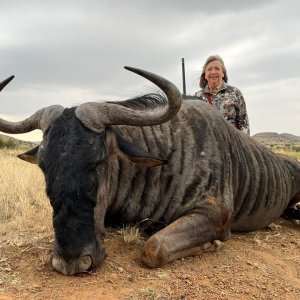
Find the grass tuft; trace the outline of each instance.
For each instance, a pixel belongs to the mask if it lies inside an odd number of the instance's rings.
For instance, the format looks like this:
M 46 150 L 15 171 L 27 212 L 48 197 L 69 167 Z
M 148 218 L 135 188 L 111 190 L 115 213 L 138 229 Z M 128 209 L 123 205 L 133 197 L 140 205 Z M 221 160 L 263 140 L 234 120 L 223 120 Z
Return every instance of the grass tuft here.
M 139 228 L 134 226 L 125 226 L 119 230 L 117 232 L 123 236 L 123 239 L 126 244 L 133 244 L 142 246 L 144 244 L 145 240 L 145 238 Z

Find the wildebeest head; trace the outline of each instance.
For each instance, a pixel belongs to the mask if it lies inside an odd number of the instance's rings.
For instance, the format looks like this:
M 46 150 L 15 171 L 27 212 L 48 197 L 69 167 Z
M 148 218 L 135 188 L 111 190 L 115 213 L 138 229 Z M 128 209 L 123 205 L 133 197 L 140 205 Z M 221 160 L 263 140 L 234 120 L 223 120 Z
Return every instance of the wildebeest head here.
M 163 106 L 150 110 L 136 110 L 125 105 L 121 105 L 115 102 L 101 103 L 85 103 L 77 107 L 66 109 L 59 105 L 51 106 L 40 110 L 27 119 L 20 122 L 10 122 L 0 119 L 0 131 L 8 133 L 22 133 L 41 128 L 43 132 L 43 140 L 40 145 L 25 153 L 18 155 L 21 159 L 38 164 L 45 176 L 47 194 L 53 208 L 53 226 L 55 231 L 54 254 L 51 262 L 54 269 L 67 275 L 88 271 L 101 264 L 105 257 L 105 253 L 102 241 L 104 230 L 104 215 L 107 204 L 105 197 L 109 191 L 109 184 L 107 180 L 109 171 L 109 162 L 113 157 L 120 156 L 142 165 L 153 166 L 164 164 L 166 161 L 154 157 L 128 142 L 110 130 L 110 125 L 120 125 L 143 126 L 159 124 L 168 120 L 177 113 L 181 104 L 181 95 L 177 88 L 170 82 L 154 74 L 134 68 L 127 68 L 153 82 L 163 90 L 169 100 Z M 0 90 L 13 78 L 13 76 L 0 83 Z M 98 215 L 103 213 L 102 220 Z

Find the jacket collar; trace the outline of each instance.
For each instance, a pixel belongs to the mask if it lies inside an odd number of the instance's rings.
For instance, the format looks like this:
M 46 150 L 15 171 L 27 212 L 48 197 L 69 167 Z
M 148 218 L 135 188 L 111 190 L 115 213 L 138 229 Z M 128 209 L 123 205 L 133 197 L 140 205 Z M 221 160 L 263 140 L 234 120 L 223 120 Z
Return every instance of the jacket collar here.
M 223 81 L 223 82 L 220 86 L 215 92 L 211 92 L 207 84 L 206 85 L 204 88 L 204 93 L 207 93 L 215 95 L 221 91 L 222 90 L 226 89 L 228 86 L 228 84 Z

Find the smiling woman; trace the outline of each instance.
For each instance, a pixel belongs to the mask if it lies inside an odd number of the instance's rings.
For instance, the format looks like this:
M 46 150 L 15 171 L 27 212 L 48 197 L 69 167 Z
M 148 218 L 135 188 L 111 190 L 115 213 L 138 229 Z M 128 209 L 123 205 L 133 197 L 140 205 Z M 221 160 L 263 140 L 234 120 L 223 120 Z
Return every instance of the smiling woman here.
M 250 135 L 250 131 L 245 101 L 241 92 L 238 88 L 231 86 L 227 84 L 228 80 L 227 71 L 223 59 L 218 55 L 210 55 L 207 59 L 203 67 L 199 83 L 201 90 L 195 93 L 195 96 L 215 107 L 220 111 L 224 118 L 232 124 L 238 129 Z

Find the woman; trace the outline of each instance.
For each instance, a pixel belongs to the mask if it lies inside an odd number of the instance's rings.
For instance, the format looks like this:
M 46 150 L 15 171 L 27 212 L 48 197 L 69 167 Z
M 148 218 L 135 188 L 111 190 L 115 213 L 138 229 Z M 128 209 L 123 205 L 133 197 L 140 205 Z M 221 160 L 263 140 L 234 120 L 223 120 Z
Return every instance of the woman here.
M 223 60 L 219 55 L 213 55 L 208 57 L 203 67 L 199 85 L 202 89 L 194 94 L 202 100 L 216 107 L 220 111 L 224 118 L 234 125 L 238 129 L 250 135 L 250 131 L 245 101 L 241 92 L 238 88 L 227 84 L 228 80 L 227 73 Z

